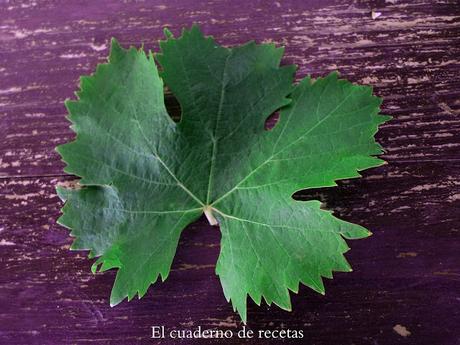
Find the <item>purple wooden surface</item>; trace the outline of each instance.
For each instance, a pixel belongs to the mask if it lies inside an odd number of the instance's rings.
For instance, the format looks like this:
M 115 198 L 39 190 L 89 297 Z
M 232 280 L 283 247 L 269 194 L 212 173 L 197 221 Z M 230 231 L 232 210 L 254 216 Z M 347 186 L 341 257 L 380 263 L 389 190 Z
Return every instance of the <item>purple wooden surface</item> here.
M 249 306 L 249 326 L 253 329 L 304 329 L 306 344 L 458 344 L 460 335 L 458 234 L 460 226 L 460 75 L 460 6 L 457 1 L 358 1 L 346 3 L 329 1 L 148 1 L 0 1 L 0 344 L 150 343 L 150 325 L 165 325 L 170 328 L 216 327 L 236 329 L 242 325 L 224 298 L 214 268 L 219 249 L 220 234 L 202 219 L 184 231 L 170 278 L 164 283 L 155 285 L 144 298 L 110 308 L 107 301 L 115 273 L 92 275 L 89 270 L 91 263 L 84 252 L 70 252 L 67 231 L 55 224 L 61 205 L 54 191 L 54 185 L 75 179 L 62 173 L 63 166 L 53 147 L 72 138 L 65 116 L 63 99 L 73 97 L 79 75 L 91 73 L 98 62 L 106 60 L 109 38 L 115 35 L 124 45 L 145 43 L 145 47 L 156 49 L 162 26 L 167 26 L 177 33 L 181 27 L 196 22 L 223 44 L 240 44 L 250 39 L 275 42 L 286 47 L 285 63 L 298 63 L 300 77 L 310 73 L 317 76 L 338 68 L 344 77 L 356 82 L 373 85 L 376 94 L 384 97 L 383 112 L 394 116 L 394 120 L 384 126 L 377 138 L 385 146 L 388 165 L 366 172 L 361 180 L 343 181 L 338 188 L 298 193 L 300 198 L 318 197 L 343 218 L 369 227 L 375 234 L 369 239 L 350 242 L 352 250 L 347 256 L 355 270 L 350 274 L 336 274 L 334 280 L 326 282 L 327 296 L 320 296 L 305 288 L 292 297 L 294 312 L 288 313 L 276 308 Z M 398 325 L 406 327 L 410 334 L 393 330 Z M 371 10 L 383 12 L 375 21 L 371 17 Z M 234 339 L 224 343 L 239 344 L 245 341 Z M 245 342 L 260 345 L 260 339 Z

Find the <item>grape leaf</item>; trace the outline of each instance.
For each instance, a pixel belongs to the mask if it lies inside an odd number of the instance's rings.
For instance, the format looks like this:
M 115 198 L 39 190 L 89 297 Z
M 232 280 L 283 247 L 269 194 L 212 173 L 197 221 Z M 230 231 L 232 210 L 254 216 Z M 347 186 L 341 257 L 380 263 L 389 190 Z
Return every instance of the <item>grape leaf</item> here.
M 246 323 L 247 295 L 259 305 L 263 299 L 287 310 L 291 309 L 289 290 L 297 292 L 300 282 L 323 294 L 322 277 L 332 278 L 332 271 L 351 271 L 343 255 L 349 249 L 344 239 L 360 239 L 370 234 L 365 228 L 335 218 L 331 212 L 321 209 L 319 201 L 294 201 L 292 194 L 301 189 L 335 186 L 338 179 L 360 177 L 358 171 L 383 164 L 376 156 L 383 151 L 373 136 L 388 117 L 378 114 L 381 100 L 373 95 L 370 87 L 354 85 L 332 73 L 324 78 L 304 78 L 299 84 L 293 84 L 294 66 L 280 66 L 283 49 L 270 44 L 249 43 L 231 49 L 217 45 L 212 37 L 205 37 L 196 25 L 177 38 L 165 30 L 167 39 L 160 42 L 161 52 L 155 56 L 162 68 L 159 74 L 152 53 L 132 48 L 125 50 L 113 39 L 108 63 L 99 65 L 94 75 L 82 77 L 78 100 L 65 102 L 77 139 L 56 148 L 66 163 L 65 172 L 81 176 L 79 189 L 58 188 L 58 193 L 65 202 L 59 223 L 71 229 L 75 239 L 71 249 L 90 250 L 90 257 L 98 257 L 92 271 L 118 268 L 110 299 L 111 305 L 116 305 L 125 298 L 142 297 L 153 282 L 167 279 L 182 229 L 205 213 L 211 224 L 219 224 L 222 235 L 220 253 L 216 267 L 227 299 Z M 179 101 L 182 112 L 180 123 L 173 122 L 165 107 L 163 80 Z M 267 117 L 280 108 L 280 120 L 271 131 L 263 128 Z

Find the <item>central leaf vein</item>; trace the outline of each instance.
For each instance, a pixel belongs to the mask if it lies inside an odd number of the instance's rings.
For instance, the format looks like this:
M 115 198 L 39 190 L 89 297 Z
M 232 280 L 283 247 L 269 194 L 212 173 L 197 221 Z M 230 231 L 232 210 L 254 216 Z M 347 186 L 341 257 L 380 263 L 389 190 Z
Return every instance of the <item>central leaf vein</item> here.
M 222 81 L 221 86 L 220 99 L 213 133 L 212 134 L 212 138 L 213 144 L 212 148 L 211 163 L 209 175 L 207 191 L 206 204 L 209 204 L 211 194 L 212 184 L 212 180 L 215 167 L 215 163 L 217 154 L 217 145 L 218 141 L 217 134 L 219 127 L 219 123 L 222 113 L 223 106 L 225 98 L 225 91 L 227 71 L 227 67 L 229 59 L 231 55 L 231 51 L 226 58 L 222 74 Z

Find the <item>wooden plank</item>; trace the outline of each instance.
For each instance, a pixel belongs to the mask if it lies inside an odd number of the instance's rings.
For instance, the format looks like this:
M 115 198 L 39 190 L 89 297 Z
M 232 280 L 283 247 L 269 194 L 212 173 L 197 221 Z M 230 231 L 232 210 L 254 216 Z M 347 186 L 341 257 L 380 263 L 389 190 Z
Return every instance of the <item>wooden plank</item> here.
M 201 23 L 204 31 L 215 36 L 221 44 L 239 44 L 255 38 L 258 42 L 273 41 L 286 47 L 285 63 L 294 63 L 299 66 L 298 77 L 310 74 L 318 77 L 338 68 L 344 77 L 356 82 L 373 85 L 376 93 L 385 99 L 382 111 L 395 117 L 392 123 L 385 126 L 380 138 L 389 154 L 384 157 L 390 161 L 428 159 L 456 159 L 459 145 L 452 131 L 460 129 L 459 67 L 460 39 L 459 6 L 448 2 L 435 5 L 423 1 L 384 5 L 381 17 L 372 21 L 370 4 L 316 6 L 302 1 L 293 1 L 265 6 L 256 2 L 243 1 L 231 11 L 226 10 L 226 4 L 218 1 L 200 5 L 190 1 L 159 4 L 131 3 L 125 6 L 106 0 L 106 7 L 99 2 L 79 7 L 77 3 L 61 6 L 45 1 L 40 5 L 26 7 L 4 6 L 5 24 L 0 29 L 3 49 L 0 58 L 2 81 L 0 96 L 3 140 L 0 144 L 0 176 L 28 176 L 62 174 L 63 165 L 53 147 L 68 140 L 72 137 L 63 103 L 65 99 L 74 97 L 80 75 L 93 72 L 96 64 L 106 60 L 110 36 L 116 36 L 124 45 L 144 43 L 146 49 L 157 49 L 157 40 L 162 38 L 161 28 L 168 25 L 177 34 L 183 26 L 194 22 Z
M 255 330 L 280 328 L 303 329 L 308 340 L 315 344 L 329 344 L 338 339 L 347 339 L 344 343 L 395 344 L 403 340 L 415 344 L 430 344 L 432 339 L 438 339 L 440 344 L 450 344 L 458 334 L 458 304 L 456 291 L 460 288 L 457 252 L 459 196 L 452 187 L 460 185 L 460 175 L 452 176 L 445 181 L 439 181 L 439 176 L 460 169 L 460 163 L 433 162 L 390 166 L 372 170 L 362 179 L 343 183 L 340 188 L 303 193 L 302 198 L 319 197 L 342 218 L 362 224 L 373 230 L 374 236 L 366 240 L 350 242 L 352 249 L 347 255 L 354 268 L 353 274 L 336 274 L 334 280 L 326 282 L 327 295 L 321 296 L 304 287 L 293 298 L 294 311 L 290 314 L 275 307 L 257 307 L 251 302 L 249 308 L 249 327 Z M 218 280 L 213 271 L 218 254 L 220 234 L 203 219 L 184 231 L 169 279 L 151 288 L 145 298 L 110 308 L 107 302 L 115 272 L 93 275 L 89 271 L 91 262 L 82 252 L 70 252 L 67 231 L 54 223 L 59 211 L 60 203 L 54 192 L 53 185 L 71 178 L 34 178 L 4 179 L 1 185 L 0 207 L 3 211 L 0 226 L 2 230 L 0 292 L 1 313 L 0 338 L 9 344 L 22 344 L 34 339 L 55 344 L 62 338 L 68 343 L 111 340 L 125 342 L 148 341 L 150 325 L 164 325 L 170 328 L 217 327 L 235 329 L 241 325 L 237 316 L 225 300 Z M 411 333 L 410 338 L 403 338 L 392 330 L 397 324 L 404 325 Z

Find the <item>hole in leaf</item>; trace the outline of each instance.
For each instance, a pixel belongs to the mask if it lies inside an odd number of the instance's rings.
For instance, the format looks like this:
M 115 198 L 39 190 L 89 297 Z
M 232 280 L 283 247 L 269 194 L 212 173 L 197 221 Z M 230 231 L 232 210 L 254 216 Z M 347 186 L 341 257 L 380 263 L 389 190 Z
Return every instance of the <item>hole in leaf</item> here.
M 279 119 L 280 112 L 279 113 L 279 110 L 276 111 L 267 117 L 266 121 L 264 126 L 265 130 L 272 130 L 275 126 Z
M 164 93 L 164 97 L 166 108 L 170 116 L 173 120 L 175 123 L 180 122 L 181 118 L 181 107 L 177 99 L 168 88 L 165 88 Z

